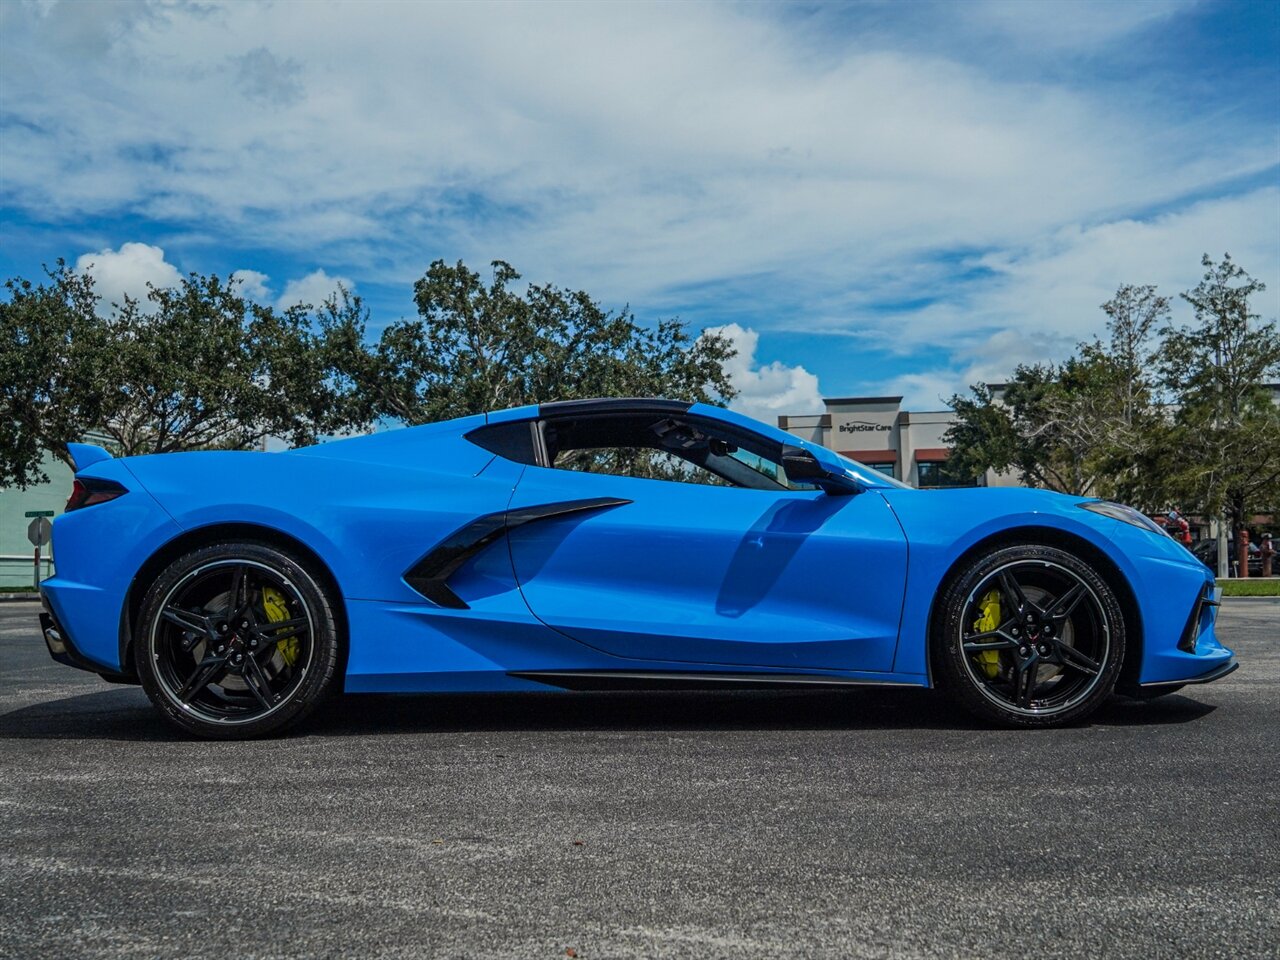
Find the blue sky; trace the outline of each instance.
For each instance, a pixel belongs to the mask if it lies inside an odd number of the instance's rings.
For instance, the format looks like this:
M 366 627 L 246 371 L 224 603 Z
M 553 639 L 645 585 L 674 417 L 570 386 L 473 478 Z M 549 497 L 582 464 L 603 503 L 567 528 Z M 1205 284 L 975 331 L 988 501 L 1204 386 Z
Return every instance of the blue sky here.
M 412 311 L 411 284 L 433 259 L 512 262 L 528 280 L 585 289 L 611 307 L 629 303 L 644 322 L 676 314 L 696 328 L 726 326 L 742 351 L 732 367 L 744 411 L 766 416 L 816 409 L 822 395 L 901 394 L 920 409 L 979 379 L 1002 379 L 1017 362 L 1060 358 L 1104 325 L 1099 306 L 1121 282 L 1156 283 L 1172 294 L 1196 283 L 1201 252 L 1228 252 L 1270 287 L 1257 306 L 1267 318 L 1280 313 L 1280 3 L 1211 2 L 971 2 L 961 3 L 624 4 L 0 3 L 0 274 L 32 276 L 59 256 L 96 272 L 103 291 L 136 290 L 186 271 L 240 273 L 247 291 L 263 301 L 321 298 L 340 278 L 368 300 L 375 328 Z

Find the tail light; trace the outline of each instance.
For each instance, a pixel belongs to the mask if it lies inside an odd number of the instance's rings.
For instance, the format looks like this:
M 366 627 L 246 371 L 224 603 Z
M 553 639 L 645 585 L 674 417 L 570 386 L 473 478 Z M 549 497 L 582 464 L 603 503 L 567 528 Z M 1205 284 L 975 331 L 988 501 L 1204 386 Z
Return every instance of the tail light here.
M 65 512 L 70 512 L 81 508 L 116 499 L 127 492 L 126 488 L 114 481 L 91 478 L 75 478 L 71 494 L 65 505 Z

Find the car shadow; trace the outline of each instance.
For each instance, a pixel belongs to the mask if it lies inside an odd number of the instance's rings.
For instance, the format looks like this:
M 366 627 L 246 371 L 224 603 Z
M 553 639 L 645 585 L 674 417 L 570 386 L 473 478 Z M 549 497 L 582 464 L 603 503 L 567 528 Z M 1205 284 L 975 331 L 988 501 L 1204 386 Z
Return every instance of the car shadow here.
M 374 736 L 378 734 L 453 733 L 476 731 L 671 731 L 956 730 L 995 731 L 933 691 L 869 689 L 849 691 L 655 691 L 591 693 L 348 695 L 328 703 L 298 732 L 309 737 Z M 0 715 L 0 739 L 73 739 L 157 742 L 187 739 L 163 721 L 137 688 L 117 688 L 35 704 Z M 1144 703 L 1113 697 L 1079 727 L 1154 726 L 1192 722 L 1211 714 L 1217 707 L 1177 694 Z
M 0 740 L 21 739 L 143 741 L 177 741 L 185 739 L 181 732 L 169 727 L 157 713 L 140 689 L 132 686 L 113 686 L 107 689 L 49 700 L 13 710 L 0 715 Z

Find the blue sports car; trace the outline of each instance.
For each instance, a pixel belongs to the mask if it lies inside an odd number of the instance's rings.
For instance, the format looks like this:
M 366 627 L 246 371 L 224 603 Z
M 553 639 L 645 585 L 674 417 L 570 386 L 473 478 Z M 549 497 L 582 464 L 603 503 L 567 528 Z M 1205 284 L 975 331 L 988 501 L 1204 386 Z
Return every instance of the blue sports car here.
M 57 574 L 42 584 L 44 638 L 55 659 L 114 681 L 140 683 L 163 716 L 190 733 L 223 739 L 262 735 L 299 722 L 331 693 L 576 690 L 601 688 L 861 685 L 938 687 L 990 722 L 1026 727 L 1064 724 L 1086 717 L 1114 691 L 1143 698 L 1228 675 L 1237 663 L 1215 636 L 1216 585 L 1202 564 L 1139 512 L 1117 504 L 1021 488 L 918 491 L 770 426 L 713 406 L 648 398 L 546 403 L 275 453 L 209 451 L 115 459 L 99 447 L 71 445 L 77 471 L 68 511 L 53 524 Z

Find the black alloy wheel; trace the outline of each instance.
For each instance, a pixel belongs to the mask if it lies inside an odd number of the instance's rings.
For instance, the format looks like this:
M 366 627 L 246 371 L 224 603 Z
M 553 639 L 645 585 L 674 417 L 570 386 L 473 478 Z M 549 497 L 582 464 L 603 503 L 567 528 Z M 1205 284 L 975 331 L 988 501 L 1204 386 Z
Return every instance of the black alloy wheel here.
M 153 583 L 145 598 L 134 645 L 137 673 L 150 699 L 171 722 L 196 735 L 224 739 L 247 738 L 281 730 L 308 715 L 330 691 L 339 659 L 338 632 L 331 602 L 321 582 L 301 561 L 272 546 L 256 543 L 227 543 L 201 548 L 183 556 Z
M 1125 623 L 1116 594 L 1107 581 L 1079 557 L 1055 547 L 1028 544 L 1001 548 L 980 557 L 946 589 L 934 630 L 935 668 L 941 685 L 966 708 L 984 718 L 1014 726 L 1054 726 L 1080 719 L 1093 712 L 1112 692 L 1124 657 Z

